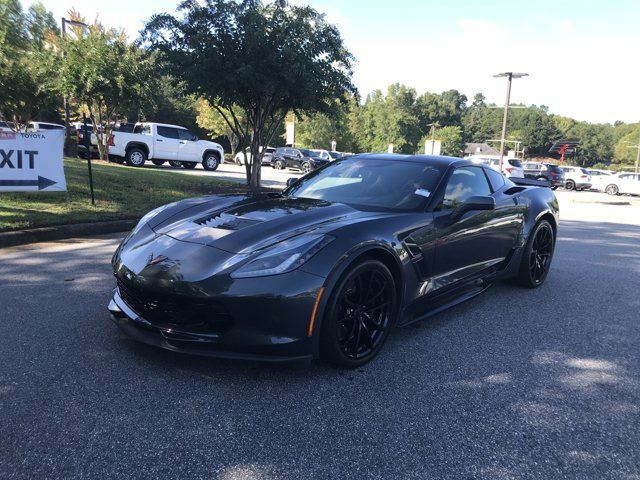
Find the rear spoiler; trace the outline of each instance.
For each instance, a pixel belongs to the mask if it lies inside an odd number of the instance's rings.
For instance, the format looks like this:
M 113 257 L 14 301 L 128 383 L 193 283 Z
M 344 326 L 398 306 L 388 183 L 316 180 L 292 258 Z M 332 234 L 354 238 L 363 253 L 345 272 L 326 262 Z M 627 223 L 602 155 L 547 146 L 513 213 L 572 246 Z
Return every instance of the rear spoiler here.
M 551 187 L 549 181 L 544 181 L 532 179 L 524 178 L 513 177 L 509 177 L 509 180 L 516 184 L 516 185 L 523 186 Z

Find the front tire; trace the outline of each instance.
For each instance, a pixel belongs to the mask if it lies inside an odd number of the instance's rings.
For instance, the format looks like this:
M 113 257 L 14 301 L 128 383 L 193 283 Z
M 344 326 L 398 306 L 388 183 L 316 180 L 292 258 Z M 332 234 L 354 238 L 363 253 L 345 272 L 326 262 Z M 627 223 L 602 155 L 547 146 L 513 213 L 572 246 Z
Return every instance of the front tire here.
M 212 153 L 209 153 L 204 157 L 203 162 L 203 168 L 208 171 L 213 171 L 217 170 L 218 167 L 220 162 L 219 161 L 218 156 Z
M 609 195 L 614 196 L 620 195 L 619 194 L 619 188 L 617 185 L 613 184 L 606 186 L 605 192 Z
M 283 170 L 284 168 L 284 163 L 280 160 L 276 160 L 274 164 L 274 168 L 278 170 Z
M 555 245 L 555 236 L 554 231 L 548 220 L 541 220 L 535 226 L 530 235 L 522 256 L 519 272 L 516 278 L 516 282 L 520 285 L 527 288 L 536 288 L 543 284 L 548 274 L 553 256 Z
M 320 340 L 321 358 L 329 363 L 350 368 L 354 368 L 366 364 L 378 354 L 384 343 L 395 320 L 398 298 L 394 279 L 388 268 L 382 263 L 376 260 L 367 260 L 353 266 L 345 272 L 332 291 L 321 327 Z
M 143 167 L 147 159 L 147 156 L 145 151 L 139 148 L 134 147 L 128 150 L 126 154 L 126 162 L 129 166 L 138 167 Z
M 302 170 L 305 175 L 309 173 L 312 169 L 310 164 L 307 162 L 306 162 L 302 164 Z

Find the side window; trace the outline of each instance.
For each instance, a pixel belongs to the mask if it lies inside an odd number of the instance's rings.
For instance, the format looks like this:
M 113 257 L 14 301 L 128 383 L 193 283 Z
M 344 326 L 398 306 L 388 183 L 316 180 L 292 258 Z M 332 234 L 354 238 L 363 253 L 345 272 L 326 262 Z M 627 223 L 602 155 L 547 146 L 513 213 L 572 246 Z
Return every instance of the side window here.
M 178 129 L 172 128 L 171 127 L 157 126 L 157 134 L 163 137 L 173 139 L 178 139 L 179 137 L 178 133 Z
M 179 139 L 182 140 L 193 141 L 195 137 L 196 136 L 189 131 L 190 130 L 184 129 L 178 129 L 179 135 Z
M 504 176 L 495 170 L 489 168 L 485 170 L 490 182 L 492 190 L 495 192 L 504 186 L 505 182 Z
M 477 195 L 484 196 L 492 194 L 490 188 L 482 168 L 478 167 L 460 167 L 455 170 L 449 179 L 441 206 L 441 209 L 450 209 L 455 208 L 471 197 Z

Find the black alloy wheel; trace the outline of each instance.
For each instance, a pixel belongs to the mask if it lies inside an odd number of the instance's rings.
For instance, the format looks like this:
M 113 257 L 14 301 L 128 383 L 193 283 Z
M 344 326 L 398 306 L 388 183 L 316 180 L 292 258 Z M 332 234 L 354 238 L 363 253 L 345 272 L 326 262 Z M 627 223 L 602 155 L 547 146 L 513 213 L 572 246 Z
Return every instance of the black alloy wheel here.
M 331 363 L 348 367 L 356 367 L 367 363 L 378 353 L 387 337 L 394 320 L 397 302 L 395 284 L 393 277 L 388 268 L 378 260 L 367 260 L 348 270 L 334 290 L 322 325 L 321 342 L 322 357 Z
M 554 231 L 550 223 L 546 220 L 541 220 L 536 226 L 532 232 L 522 257 L 520 271 L 517 280 L 520 285 L 530 288 L 535 288 L 543 284 L 548 274 L 555 247 Z

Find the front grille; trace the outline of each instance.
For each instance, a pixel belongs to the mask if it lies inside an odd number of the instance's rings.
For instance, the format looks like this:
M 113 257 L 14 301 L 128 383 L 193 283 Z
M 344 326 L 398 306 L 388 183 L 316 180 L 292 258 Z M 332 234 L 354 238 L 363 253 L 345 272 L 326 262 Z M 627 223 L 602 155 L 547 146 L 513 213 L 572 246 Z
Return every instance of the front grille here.
M 134 312 L 150 323 L 160 328 L 171 329 L 192 333 L 211 334 L 217 334 L 224 333 L 232 325 L 232 317 L 226 308 L 218 302 L 197 300 L 186 297 L 167 294 L 159 294 L 154 292 L 131 287 L 118 278 L 117 285 L 121 298 Z

